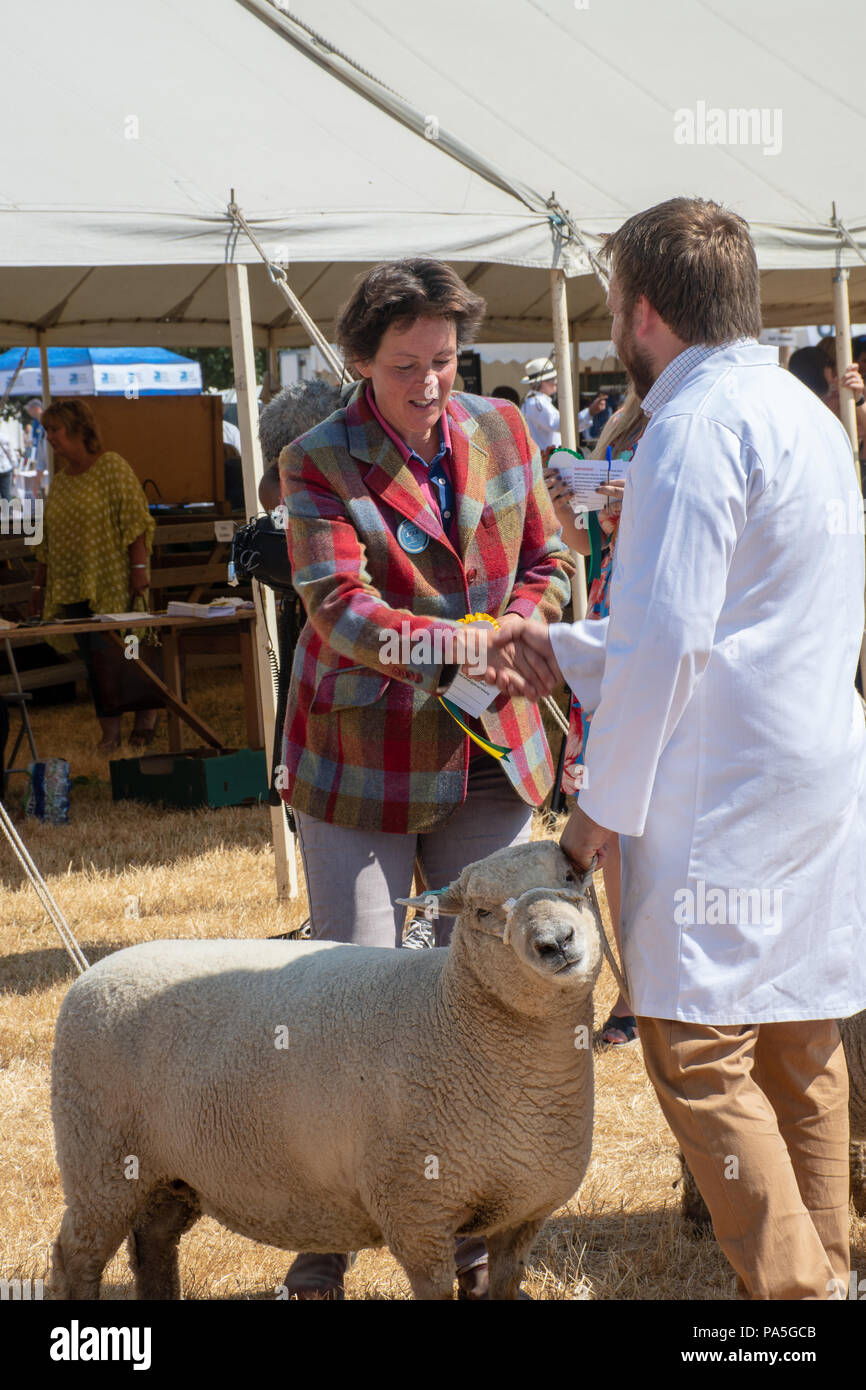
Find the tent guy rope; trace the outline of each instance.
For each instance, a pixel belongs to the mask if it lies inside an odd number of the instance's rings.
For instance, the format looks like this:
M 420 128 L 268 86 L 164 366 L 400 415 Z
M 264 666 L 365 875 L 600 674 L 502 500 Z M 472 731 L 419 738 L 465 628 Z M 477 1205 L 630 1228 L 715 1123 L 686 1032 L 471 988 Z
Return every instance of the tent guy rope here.
M 55 927 L 64 946 L 81 974 L 89 968 L 89 964 L 71 929 L 47 886 L 2 802 L 0 802 L 0 823 L 16 857 L 30 880 L 48 915 Z

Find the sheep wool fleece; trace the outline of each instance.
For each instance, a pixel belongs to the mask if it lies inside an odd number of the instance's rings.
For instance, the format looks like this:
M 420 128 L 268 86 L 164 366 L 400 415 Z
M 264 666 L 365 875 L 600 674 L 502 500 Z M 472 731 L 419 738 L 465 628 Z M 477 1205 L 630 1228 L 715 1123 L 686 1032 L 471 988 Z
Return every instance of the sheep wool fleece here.
M 584 900 L 572 901 L 575 873 L 557 845 L 541 841 L 504 850 L 464 870 L 441 901 L 458 916 L 451 948 L 416 952 L 324 942 L 234 941 L 163 941 L 139 945 L 105 958 L 73 984 L 60 1011 L 55 1042 L 52 1099 L 58 1157 L 68 1205 L 54 1255 L 61 1285 L 70 1297 L 96 1297 L 102 1267 L 131 1228 L 139 1265 L 154 1265 L 155 1223 L 178 1234 L 202 1212 L 252 1239 L 290 1250 L 329 1251 L 388 1245 L 407 1270 L 416 1297 L 451 1297 L 454 1235 L 486 1234 L 491 1256 L 491 1297 L 513 1297 L 534 1237 L 546 1217 L 577 1190 L 589 1159 L 592 1129 L 592 987 L 602 960 L 597 915 Z M 151 1267 L 138 1297 L 177 1296 L 176 1276 L 167 1292 Z M 128 1154 L 138 1157 L 138 1181 L 129 1182 L 123 1167 Z

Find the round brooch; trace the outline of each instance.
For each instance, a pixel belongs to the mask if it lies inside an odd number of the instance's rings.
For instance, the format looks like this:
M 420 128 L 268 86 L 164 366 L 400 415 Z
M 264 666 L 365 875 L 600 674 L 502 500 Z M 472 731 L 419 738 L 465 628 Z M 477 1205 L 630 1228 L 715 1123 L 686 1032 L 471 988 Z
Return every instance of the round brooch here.
M 425 550 L 429 542 L 430 536 L 413 522 L 404 519 L 400 524 L 397 531 L 397 540 L 401 548 L 408 554 L 417 554 Z

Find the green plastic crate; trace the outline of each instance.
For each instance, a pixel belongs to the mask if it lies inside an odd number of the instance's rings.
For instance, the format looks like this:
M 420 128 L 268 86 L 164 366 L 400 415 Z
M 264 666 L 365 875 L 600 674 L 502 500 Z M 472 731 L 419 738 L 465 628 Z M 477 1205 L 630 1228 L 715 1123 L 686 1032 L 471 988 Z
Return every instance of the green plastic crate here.
M 111 760 L 110 771 L 113 801 L 134 800 L 180 808 L 216 807 L 264 802 L 268 800 L 268 768 L 264 750 L 236 749 L 217 750 L 204 748 L 175 753 L 151 753 L 134 758 Z

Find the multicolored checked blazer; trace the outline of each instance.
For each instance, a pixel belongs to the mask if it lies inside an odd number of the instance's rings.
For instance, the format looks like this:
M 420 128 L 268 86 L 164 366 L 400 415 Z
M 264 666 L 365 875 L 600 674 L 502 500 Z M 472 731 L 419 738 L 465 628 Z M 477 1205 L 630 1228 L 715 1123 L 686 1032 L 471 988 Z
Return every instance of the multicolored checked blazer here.
M 470 741 L 436 698 L 442 667 L 411 660 L 400 666 L 382 663 L 382 632 L 432 632 L 474 612 L 514 613 L 554 623 L 568 600 L 573 563 L 561 537 L 541 471 L 540 458 L 517 408 L 505 401 L 453 393 L 447 404 L 460 545 L 456 552 L 397 450 L 371 412 L 361 385 L 347 405 L 282 451 L 280 462 L 293 581 L 309 617 L 295 649 L 284 734 L 285 800 L 313 817 L 345 826 L 401 833 L 422 833 L 444 822 L 465 799 Z M 515 750 L 502 766 L 525 802 L 540 805 L 553 782 L 553 764 L 536 705 L 500 694 L 480 720 L 489 739 Z M 410 554 L 398 543 L 398 528 L 407 520 L 424 534 L 408 531 L 425 548 Z

